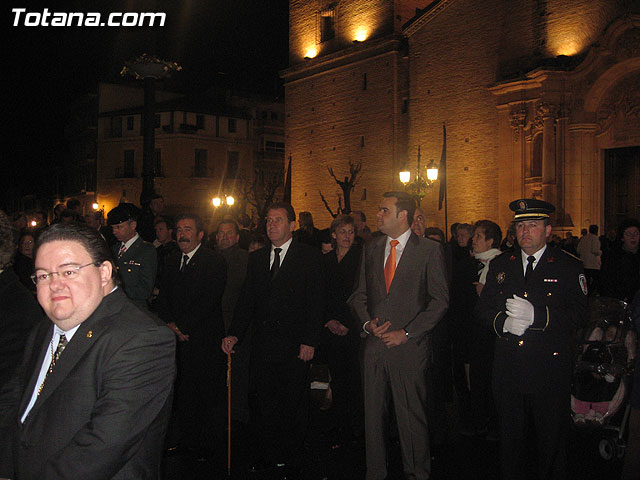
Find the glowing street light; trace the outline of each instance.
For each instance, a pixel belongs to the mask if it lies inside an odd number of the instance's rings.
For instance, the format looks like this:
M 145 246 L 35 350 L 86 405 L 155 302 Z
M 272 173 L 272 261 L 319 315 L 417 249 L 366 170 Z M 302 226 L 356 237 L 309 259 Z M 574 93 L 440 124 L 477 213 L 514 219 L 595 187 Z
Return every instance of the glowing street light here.
M 98 211 L 99 209 L 99 205 L 98 203 L 94 203 L 93 202 L 92 207 L 94 211 Z

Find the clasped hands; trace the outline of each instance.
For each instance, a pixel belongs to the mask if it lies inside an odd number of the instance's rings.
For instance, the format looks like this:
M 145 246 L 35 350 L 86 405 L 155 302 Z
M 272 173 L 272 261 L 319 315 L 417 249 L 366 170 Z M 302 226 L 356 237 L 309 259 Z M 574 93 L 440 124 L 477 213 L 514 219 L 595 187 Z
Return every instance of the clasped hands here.
M 511 298 L 506 300 L 506 310 L 507 318 L 504 323 L 503 330 L 504 332 L 508 332 L 521 337 L 525 332 L 534 322 L 534 307 L 529 301 L 514 294 L 512 300 Z
M 388 331 L 391 325 L 391 321 L 387 321 L 381 325 L 378 325 L 379 319 L 377 318 L 374 320 L 369 321 L 365 327 L 367 331 L 381 340 L 387 348 L 390 348 L 401 345 L 407 342 L 407 337 L 405 331 L 402 329 Z

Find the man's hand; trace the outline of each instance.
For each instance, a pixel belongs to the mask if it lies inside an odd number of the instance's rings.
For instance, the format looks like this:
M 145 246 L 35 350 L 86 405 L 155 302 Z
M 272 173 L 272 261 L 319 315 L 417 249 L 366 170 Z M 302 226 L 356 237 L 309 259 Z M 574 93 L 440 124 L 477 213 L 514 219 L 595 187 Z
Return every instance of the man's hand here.
M 398 330 L 393 330 L 385 333 L 381 335 L 381 339 L 387 348 L 395 347 L 403 344 L 407 342 L 407 337 L 405 332 L 402 328 Z
M 189 335 L 187 335 L 183 334 L 174 322 L 170 322 L 166 325 L 177 335 L 178 341 L 189 341 Z
M 300 344 L 299 356 L 297 357 L 301 360 L 305 362 L 312 360 L 314 356 L 315 348 L 304 344 Z
M 232 349 L 238 341 L 238 338 L 234 336 L 228 336 L 222 339 L 222 341 L 221 346 L 222 350 L 225 354 L 234 353 L 236 352 Z
M 329 329 L 332 334 L 340 336 L 344 336 L 348 333 L 349 329 L 339 322 L 340 321 L 334 320 L 329 320 L 324 326 Z
M 374 319 L 369 322 L 365 328 L 372 334 L 377 337 L 381 339 L 381 336 L 387 332 L 391 325 L 390 320 L 379 326 L 378 327 L 379 318 Z

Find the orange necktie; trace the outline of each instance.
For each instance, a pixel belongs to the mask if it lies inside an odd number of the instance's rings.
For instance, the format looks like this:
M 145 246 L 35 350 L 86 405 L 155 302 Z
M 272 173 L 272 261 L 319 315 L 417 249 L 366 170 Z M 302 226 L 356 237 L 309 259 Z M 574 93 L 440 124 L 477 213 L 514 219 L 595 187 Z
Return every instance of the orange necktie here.
M 396 247 L 400 242 L 396 240 L 391 240 L 390 243 L 391 249 L 385 265 L 384 270 L 385 281 L 387 293 L 388 293 L 391 284 L 395 273 L 396 267 Z

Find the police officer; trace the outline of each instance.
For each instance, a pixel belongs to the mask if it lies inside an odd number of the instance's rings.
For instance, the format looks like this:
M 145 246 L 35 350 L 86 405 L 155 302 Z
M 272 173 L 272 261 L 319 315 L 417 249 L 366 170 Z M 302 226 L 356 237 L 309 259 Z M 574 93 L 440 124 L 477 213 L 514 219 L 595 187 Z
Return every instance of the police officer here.
M 515 212 L 514 221 L 519 249 L 503 253 L 491 262 L 485 285 L 478 306 L 479 317 L 496 335 L 493 375 L 493 387 L 500 423 L 500 463 L 503 480 L 528 478 L 526 458 L 537 450 L 538 478 L 551 479 L 566 479 L 566 452 L 565 441 L 569 426 L 571 373 L 572 363 L 570 344 L 573 332 L 587 316 L 587 293 L 586 280 L 580 260 L 546 243 L 551 234 L 550 216 L 556 208 L 549 203 L 535 199 L 520 199 L 511 203 L 510 208 Z M 530 425 L 536 433 L 531 435 Z
M 144 309 L 148 308 L 147 300 L 151 296 L 156 277 L 157 265 L 157 257 L 156 250 L 153 245 L 144 241 L 137 232 L 137 219 L 140 211 L 136 206 L 130 203 L 122 203 L 107 214 L 107 222 L 118 242 L 111 248 L 116 260 L 116 266 L 126 294 L 135 304 Z

